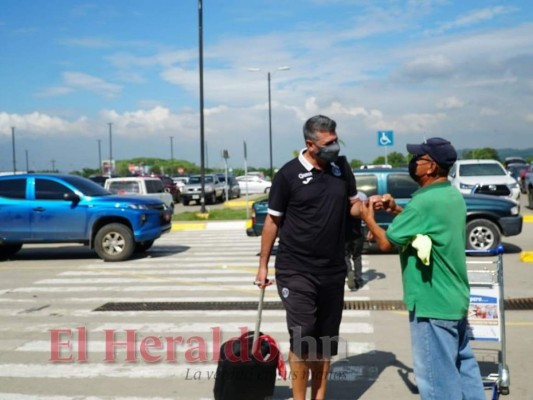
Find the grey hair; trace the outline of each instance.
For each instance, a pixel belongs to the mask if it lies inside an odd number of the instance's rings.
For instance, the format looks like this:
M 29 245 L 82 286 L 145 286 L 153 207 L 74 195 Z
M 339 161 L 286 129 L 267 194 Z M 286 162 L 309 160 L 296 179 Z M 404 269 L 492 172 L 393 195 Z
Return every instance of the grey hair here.
M 317 132 L 321 131 L 332 132 L 336 132 L 336 122 L 330 118 L 323 115 L 317 115 L 307 120 L 303 127 L 304 140 L 316 141 L 317 137 Z

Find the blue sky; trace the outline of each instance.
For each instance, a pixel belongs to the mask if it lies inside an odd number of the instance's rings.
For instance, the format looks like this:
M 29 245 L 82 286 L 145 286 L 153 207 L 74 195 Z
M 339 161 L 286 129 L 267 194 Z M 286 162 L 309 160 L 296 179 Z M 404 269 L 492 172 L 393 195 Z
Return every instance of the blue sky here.
M 441 136 L 449 139 L 458 147 L 533 148 L 533 4 L 528 0 L 478 0 L 458 1 L 436 0 L 203 0 L 204 117 L 208 167 L 223 167 L 222 149 L 230 151 L 229 166 L 243 167 L 243 140 L 247 141 L 249 166 L 269 166 L 268 142 L 268 94 L 267 73 L 271 71 L 272 120 L 274 167 L 279 167 L 304 145 L 301 127 L 306 119 L 320 112 L 337 120 L 344 155 L 369 162 L 386 151 L 377 146 L 376 131 L 393 129 L 395 145 L 386 150 L 405 153 L 405 144 L 421 142 L 424 137 Z M 99 139 L 103 159 L 109 158 L 109 126 L 112 122 L 113 159 L 126 159 L 140 156 L 170 158 L 172 138 L 174 158 L 200 163 L 198 0 L 87 0 L 2 0 L 0 18 L 0 171 L 13 170 L 11 127 L 15 127 L 17 170 L 25 169 L 27 152 L 30 169 L 45 169 L 53 166 L 65 172 L 86 167 L 97 168 Z

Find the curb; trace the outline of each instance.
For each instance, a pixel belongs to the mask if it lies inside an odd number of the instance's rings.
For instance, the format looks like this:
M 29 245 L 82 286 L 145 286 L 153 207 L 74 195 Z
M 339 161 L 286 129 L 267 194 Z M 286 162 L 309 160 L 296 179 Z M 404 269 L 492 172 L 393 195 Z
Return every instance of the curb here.
M 172 223 L 172 231 L 182 231 L 205 230 L 215 230 L 219 231 L 226 230 L 236 230 L 241 229 L 244 231 L 251 226 L 251 220 L 238 220 L 234 221 L 208 221 L 204 222 L 200 221 L 188 222 L 176 222 Z
M 525 263 L 533 263 L 533 252 L 531 251 L 522 251 L 520 255 L 520 260 Z

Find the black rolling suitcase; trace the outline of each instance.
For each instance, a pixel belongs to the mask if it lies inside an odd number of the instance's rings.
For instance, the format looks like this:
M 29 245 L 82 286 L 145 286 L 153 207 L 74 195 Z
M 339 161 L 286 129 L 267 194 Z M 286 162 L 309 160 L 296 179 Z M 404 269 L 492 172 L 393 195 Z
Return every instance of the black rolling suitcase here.
M 279 370 L 281 375 L 285 380 L 285 370 L 282 356 L 274 339 L 260 332 L 261 317 L 265 288 L 261 289 L 258 310 L 258 314 L 254 331 L 245 333 L 222 344 L 216 374 L 214 389 L 215 400 L 261 400 L 270 399 L 273 395 L 277 370 Z

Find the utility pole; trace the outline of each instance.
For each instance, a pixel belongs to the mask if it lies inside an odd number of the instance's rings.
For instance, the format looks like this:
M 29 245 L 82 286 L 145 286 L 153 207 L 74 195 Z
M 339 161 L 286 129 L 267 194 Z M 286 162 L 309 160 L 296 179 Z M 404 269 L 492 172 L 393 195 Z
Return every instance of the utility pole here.
M 13 169 L 13 173 L 16 174 L 16 160 L 15 141 L 15 127 L 12 127 L 12 151 Z
M 112 123 L 108 123 L 109 127 L 109 150 L 110 158 L 109 163 L 110 161 L 109 171 L 109 175 L 112 176 L 113 174 L 113 169 L 114 171 L 113 164 L 112 145 Z
M 199 77 L 200 121 L 200 140 L 201 162 L 201 213 L 206 213 L 205 200 L 205 168 L 204 157 L 205 159 L 204 150 L 204 106 L 203 73 L 203 13 L 202 0 L 198 0 L 198 22 L 199 30 L 198 28 L 199 38 Z
M 102 165 L 101 148 L 101 140 L 99 139 L 97 140 L 98 144 L 98 169 L 101 176 L 102 174 Z

